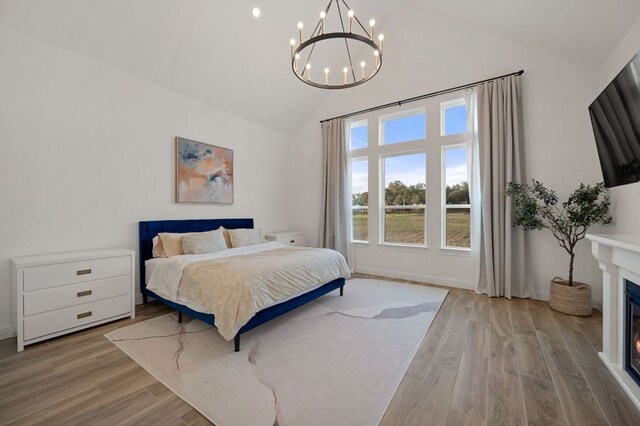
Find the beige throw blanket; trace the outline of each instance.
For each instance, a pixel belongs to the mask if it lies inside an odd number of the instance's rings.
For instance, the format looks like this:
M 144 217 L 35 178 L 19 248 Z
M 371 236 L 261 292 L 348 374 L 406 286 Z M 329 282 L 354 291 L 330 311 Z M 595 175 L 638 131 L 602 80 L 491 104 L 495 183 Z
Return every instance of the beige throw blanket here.
M 349 269 L 343 256 L 336 251 L 325 249 L 286 247 L 253 254 L 195 262 L 185 267 L 178 290 L 180 296 L 196 301 L 211 311 L 215 316 L 215 324 L 220 334 L 227 340 L 231 340 L 244 325 L 259 311 L 276 304 L 304 293 L 336 279 L 350 277 Z

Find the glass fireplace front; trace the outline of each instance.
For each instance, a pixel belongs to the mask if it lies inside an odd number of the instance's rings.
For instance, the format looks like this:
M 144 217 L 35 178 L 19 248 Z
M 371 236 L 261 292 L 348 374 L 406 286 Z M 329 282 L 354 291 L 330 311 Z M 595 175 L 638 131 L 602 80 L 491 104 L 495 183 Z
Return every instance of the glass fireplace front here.
M 625 279 L 625 297 L 626 301 L 625 320 L 625 335 L 625 369 L 636 382 L 640 386 L 640 286 L 637 284 Z

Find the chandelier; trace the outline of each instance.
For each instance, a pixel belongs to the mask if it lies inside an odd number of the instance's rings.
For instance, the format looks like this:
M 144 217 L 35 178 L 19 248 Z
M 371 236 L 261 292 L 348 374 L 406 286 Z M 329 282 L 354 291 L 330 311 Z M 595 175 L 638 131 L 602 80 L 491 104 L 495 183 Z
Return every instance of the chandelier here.
M 376 75 L 381 67 L 384 35 L 380 34 L 376 38 L 374 18 L 369 21 L 369 29 L 365 28 L 354 12 L 344 0 L 330 0 L 328 5 L 320 14 L 320 19 L 308 39 L 304 39 L 304 26 L 302 22 L 298 22 L 298 40 L 290 39 L 291 51 L 291 64 L 293 72 L 300 81 L 317 88 L 328 89 L 343 89 L 357 86 L 368 81 Z M 312 79 L 312 73 L 317 62 L 312 65 L 313 54 L 316 46 L 325 46 L 332 45 L 334 50 L 329 52 L 329 58 L 322 58 L 331 63 L 321 63 L 320 69 L 325 72 L 317 72 L 313 74 L 318 80 Z M 331 72 L 331 65 L 342 67 L 342 73 Z M 355 65 L 351 54 L 354 49 L 358 52 L 357 60 Z M 329 24 L 330 22 L 338 31 L 331 31 Z M 332 20 L 329 22 L 329 13 L 332 13 Z M 337 52 L 336 47 L 343 53 Z M 340 42 L 337 46 L 335 40 Z M 343 47 L 340 41 L 344 41 Z

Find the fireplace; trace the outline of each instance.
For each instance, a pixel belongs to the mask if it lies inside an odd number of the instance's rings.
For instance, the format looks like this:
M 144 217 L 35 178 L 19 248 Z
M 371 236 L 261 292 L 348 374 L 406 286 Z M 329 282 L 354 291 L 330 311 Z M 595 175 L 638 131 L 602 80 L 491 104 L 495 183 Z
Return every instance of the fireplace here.
M 638 385 L 640 385 L 640 285 L 633 283 L 625 278 L 625 298 L 626 302 L 625 317 L 624 361 L 625 369 Z

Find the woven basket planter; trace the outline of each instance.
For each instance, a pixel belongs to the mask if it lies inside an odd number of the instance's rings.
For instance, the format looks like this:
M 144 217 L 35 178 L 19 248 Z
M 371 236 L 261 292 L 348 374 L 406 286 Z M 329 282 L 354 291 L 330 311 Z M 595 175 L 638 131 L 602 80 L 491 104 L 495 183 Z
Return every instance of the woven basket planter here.
M 590 316 L 592 312 L 591 303 L 591 295 L 592 291 L 590 285 L 573 281 L 575 286 L 569 286 L 566 281 L 556 276 L 550 283 L 550 294 L 549 303 L 552 309 L 562 313 L 577 316 Z

